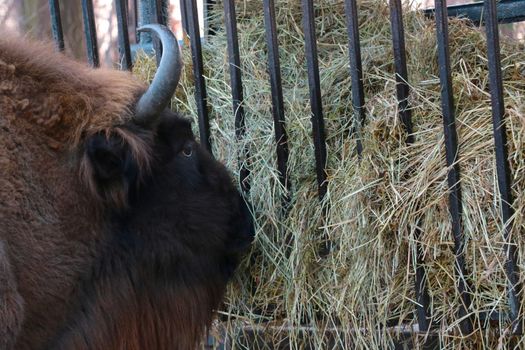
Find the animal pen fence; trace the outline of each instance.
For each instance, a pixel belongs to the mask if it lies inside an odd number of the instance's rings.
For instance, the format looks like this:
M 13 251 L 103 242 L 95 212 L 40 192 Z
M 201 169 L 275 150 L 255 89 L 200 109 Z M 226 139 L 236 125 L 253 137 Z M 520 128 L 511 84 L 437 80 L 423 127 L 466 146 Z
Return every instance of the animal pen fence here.
M 457 314 L 458 328 L 463 335 L 471 333 L 474 327 L 470 312 L 472 287 L 465 277 L 465 244 L 462 221 L 463 211 L 459 146 L 461 142 L 456 130 L 454 93 L 449 47 L 448 15 L 469 17 L 472 24 L 484 24 L 486 33 L 487 61 L 492 112 L 493 134 L 501 216 L 503 228 L 508 311 L 504 313 L 490 310 L 480 313 L 478 322 L 485 327 L 497 324 L 500 331 L 520 335 L 523 330 L 520 308 L 522 297 L 517 247 L 510 236 L 514 210 L 506 124 L 504 119 L 506 115 L 502 79 L 498 22 L 513 22 L 525 19 L 525 2 L 485 0 L 483 4 L 478 3 L 447 8 L 446 0 L 435 0 L 435 9 L 425 11 L 425 15 L 435 21 L 444 138 L 448 187 L 448 210 L 453 242 L 455 284 L 461 301 Z M 325 169 L 327 162 L 326 131 L 323 109 L 313 0 L 301 0 L 301 6 L 311 119 L 311 132 L 314 147 L 317 191 L 323 211 L 329 210 L 324 200 L 330 180 Z M 263 0 L 268 75 L 271 89 L 271 100 L 278 180 L 284 189 L 282 199 L 284 208 L 290 200 L 289 194 L 293 184 L 290 178 L 288 139 L 279 50 L 278 30 L 274 0 Z M 352 120 L 347 124 L 348 132 L 355 140 L 355 151 L 360 158 L 366 146 L 361 134 L 367 122 L 366 98 L 363 80 L 358 4 L 356 0 L 344 0 L 345 13 L 340 14 L 346 21 L 348 58 L 351 81 L 351 92 Z M 395 83 L 399 119 L 405 131 L 405 144 L 417 143 L 412 124 L 411 87 L 407 65 L 402 0 L 389 0 L 391 39 L 394 55 Z M 184 29 L 190 38 L 191 54 L 200 141 L 208 150 L 212 150 L 207 89 L 196 5 L 196 0 L 181 0 Z M 225 0 L 221 3 L 208 3 L 208 7 L 222 5 L 229 66 L 232 110 L 231 117 L 234 121 L 236 138 L 240 143 L 250 125 L 246 123 L 244 107 L 242 65 L 238 39 L 236 5 L 235 0 Z M 426 271 L 420 246 L 415 257 L 415 279 L 413 283 L 416 299 L 413 303 L 418 327 L 409 329 L 426 335 L 429 340 L 437 326 L 432 315 Z M 122 69 L 132 70 L 132 54 L 127 25 L 128 1 L 116 0 L 120 61 Z M 98 67 L 98 53 L 92 0 L 82 0 L 85 33 L 89 63 Z M 138 11 L 139 23 L 162 23 L 166 21 L 163 11 L 165 1 L 139 1 L 132 10 Z M 64 50 L 64 45 L 58 0 L 50 0 L 52 30 L 58 50 Z M 239 152 L 239 182 L 245 193 L 250 191 L 250 169 L 245 160 L 249 158 L 249 151 L 245 149 Z M 148 45 L 150 38 L 142 36 L 140 45 Z M 399 326 L 395 320 L 381 326 Z M 421 232 L 416 227 L 415 236 L 416 243 Z M 211 26 L 211 36 L 218 29 Z

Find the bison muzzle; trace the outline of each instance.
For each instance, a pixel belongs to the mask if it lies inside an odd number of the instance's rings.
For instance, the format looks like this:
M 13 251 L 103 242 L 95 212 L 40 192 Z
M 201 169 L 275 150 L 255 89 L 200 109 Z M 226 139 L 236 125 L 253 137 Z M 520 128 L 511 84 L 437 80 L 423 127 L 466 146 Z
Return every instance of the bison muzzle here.
M 193 135 L 190 122 L 166 108 L 180 77 L 181 65 L 179 49 L 174 37 L 164 26 L 152 25 L 146 27 L 160 37 L 164 55 L 152 84 L 147 88 L 128 73 L 105 69 L 91 69 L 70 60 L 43 44 L 24 40 L 11 35 L 0 35 L 0 349 L 195 349 L 223 296 L 226 284 L 253 237 L 253 226 L 249 211 L 226 169 L 198 144 Z

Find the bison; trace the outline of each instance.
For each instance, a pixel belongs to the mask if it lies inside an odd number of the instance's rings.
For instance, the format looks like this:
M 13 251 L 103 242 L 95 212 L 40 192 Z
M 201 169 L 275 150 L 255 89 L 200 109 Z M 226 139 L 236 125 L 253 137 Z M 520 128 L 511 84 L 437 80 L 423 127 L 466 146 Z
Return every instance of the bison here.
M 198 345 L 222 298 L 228 280 L 253 237 L 253 225 L 249 211 L 227 170 L 197 143 L 188 120 L 166 108 L 181 76 L 181 62 L 178 44 L 169 30 L 159 24 L 144 27 L 160 38 L 164 52 L 156 75 L 148 89 L 128 73 L 107 69 L 92 69 L 54 52 L 50 46 L 3 34 L 0 38 L 0 349 L 193 349 Z

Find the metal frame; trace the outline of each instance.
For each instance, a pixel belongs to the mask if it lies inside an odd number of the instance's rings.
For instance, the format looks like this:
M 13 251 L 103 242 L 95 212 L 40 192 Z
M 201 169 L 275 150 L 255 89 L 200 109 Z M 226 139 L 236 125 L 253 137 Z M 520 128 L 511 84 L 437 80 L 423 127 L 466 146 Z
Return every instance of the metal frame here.
M 522 0 L 485 0 L 481 3 L 447 7 L 446 0 L 435 0 L 435 9 L 425 10 L 426 15 L 434 17 L 436 21 L 444 133 L 446 149 L 446 164 L 448 168 L 449 209 L 452 222 L 452 232 L 454 239 L 455 267 L 457 286 L 463 304 L 459 311 L 461 332 L 468 333 L 472 330 L 472 321 L 468 316 L 470 301 L 470 288 L 465 278 L 465 240 L 462 230 L 462 203 L 459 161 L 459 146 L 455 122 L 451 75 L 447 16 L 463 16 L 469 18 L 476 24 L 486 24 L 489 74 L 498 183 L 507 257 L 505 268 L 508 281 L 509 315 L 491 314 L 485 318 L 496 319 L 507 318 L 512 321 L 512 332 L 520 335 L 522 331 L 522 320 L 518 319 L 520 300 L 519 272 L 517 266 L 517 247 L 510 242 L 510 231 L 513 215 L 510 166 L 508 160 L 502 80 L 499 49 L 498 22 L 507 23 L 525 19 L 525 7 Z M 302 4 L 312 123 L 312 136 L 314 141 L 318 191 L 320 200 L 326 195 L 327 183 L 325 168 L 327 159 L 315 31 L 313 5 L 312 0 L 301 0 Z M 288 168 L 288 151 L 279 57 L 279 49 L 275 19 L 274 0 L 263 0 L 272 101 L 279 180 L 284 188 L 289 189 Z M 400 119 L 406 130 L 406 143 L 415 143 L 408 99 L 410 93 L 405 51 L 401 0 L 389 0 L 395 67 L 396 91 Z M 240 142 L 246 133 L 241 65 L 238 42 L 235 6 L 234 0 L 223 0 L 232 94 L 232 103 L 236 137 Z M 196 1 L 192 0 L 182 0 L 185 27 L 191 38 L 191 45 L 201 141 L 207 149 L 211 149 L 206 93 Z M 359 35 L 356 0 L 344 0 L 349 44 L 349 57 L 352 86 L 353 125 L 357 133 L 366 120 Z M 419 305 L 416 309 L 420 332 L 430 331 L 432 327 L 425 271 L 419 246 L 415 262 L 416 274 L 415 288 Z M 92 0 L 82 0 L 83 17 L 87 46 L 87 54 L 90 65 L 97 67 L 99 62 Z M 128 36 L 126 0 L 116 0 L 119 36 L 119 50 L 123 69 L 131 69 L 131 50 Z M 166 4 L 165 0 L 139 0 L 139 23 L 159 22 L 166 21 L 162 13 Z M 49 0 L 53 36 L 58 50 L 65 49 L 58 0 Z M 249 192 L 248 150 L 243 149 L 239 152 L 240 168 L 240 184 L 245 194 Z M 140 37 L 140 46 L 151 45 L 151 38 Z M 361 155 L 362 145 L 358 134 L 357 141 L 357 152 Z M 420 235 L 420 230 L 416 229 L 416 236 Z

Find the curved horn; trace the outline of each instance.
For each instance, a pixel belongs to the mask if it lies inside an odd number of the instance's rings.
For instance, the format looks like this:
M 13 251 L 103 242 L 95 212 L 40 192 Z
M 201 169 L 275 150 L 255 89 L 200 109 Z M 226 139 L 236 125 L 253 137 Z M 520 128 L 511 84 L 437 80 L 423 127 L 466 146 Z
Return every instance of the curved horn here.
M 183 64 L 178 43 L 172 32 L 166 26 L 158 24 L 149 24 L 136 29 L 140 32 L 146 31 L 152 32 L 158 36 L 162 45 L 162 56 L 156 73 L 150 86 L 144 94 L 142 95 L 137 103 L 135 111 L 135 121 L 142 124 L 149 124 L 154 122 L 159 113 L 166 107 L 174 92 L 178 84 Z

